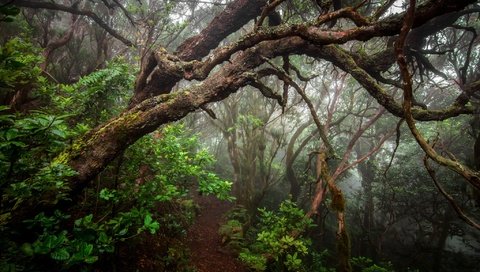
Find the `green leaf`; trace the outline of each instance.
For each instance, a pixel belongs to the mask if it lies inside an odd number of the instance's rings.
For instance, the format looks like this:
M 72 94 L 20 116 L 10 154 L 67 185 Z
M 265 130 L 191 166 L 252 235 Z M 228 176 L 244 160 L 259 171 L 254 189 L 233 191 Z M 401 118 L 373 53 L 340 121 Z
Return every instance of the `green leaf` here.
M 98 256 L 90 256 L 84 259 L 85 263 L 89 264 L 93 264 L 94 263 L 98 260 Z
M 70 254 L 69 253 L 65 248 L 61 248 L 61 249 L 56 250 L 50 254 L 52 259 L 59 261 L 65 261 L 69 259 L 70 258 Z
M 150 225 L 153 219 L 152 218 L 150 214 L 147 214 L 144 219 L 144 225 L 146 225 L 146 226 Z
M 157 230 L 158 230 L 160 226 L 159 223 L 153 220 L 150 214 L 147 214 L 144 219 L 144 226 L 151 234 L 155 234 Z
M 57 129 L 52 129 L 51 133 L 63 139 L 67 138 L 67 135 L 65 131 Z
M 128 233 L 128 229 L 124 229 L 126 228 L 123 229 L 118 232 L 118 236 L 123 236 L 127 234 Z
M 83 256 L 87 256 L 91 255 L 91 254 L 93 251 L 93 245 L 91 244 L 84 243 L 81 248 L 80 251 Z

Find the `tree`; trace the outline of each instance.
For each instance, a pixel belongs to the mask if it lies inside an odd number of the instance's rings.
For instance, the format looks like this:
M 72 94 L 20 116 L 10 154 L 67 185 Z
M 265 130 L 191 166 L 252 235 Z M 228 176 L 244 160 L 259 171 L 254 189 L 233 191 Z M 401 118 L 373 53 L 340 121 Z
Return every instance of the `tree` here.
M 76 140 L 52 161 L 68 165 L 78 173 L 69 179 L 70 194 L 73 199 L 87 186 L 92 179 L 127 148 L 144 135 L 164 124 L 178 120 L 210 103 L 222 100 L 249 85 L 256 86 L 266 97 L 278 99 L 279 95 L 267 92 L 258 83 L 260 78 L 272 75 L 289 86 L 294 85 L 287 69 L 266 70 L 262 65 L 277 57 L 282 57 L 285 65 L 292 55 L 308 56 L 318 60 L 325 60 L 349 74 L 387 111 L 400 118 L 405 118 L 415 138 L 430 159 L 458 173 L 476 190 L 480 190 L 480 177 L 478 173 L 453 157 L 447 158 L 439 154 L 415 128 L 415 121 L 436 121 L 476 112 L 475 102 L 479 86 L 478 69 L 478 47 L 471 20 L 478 17 L 478 2 L 473 0 L 454 0 L 423 1 L 416 6 L 414 1 L 399 8 L 400 13 L 394 13 L 390 8 L 394 1 L 345 1 L 341 9 L 336 4 L 334 8 L 321 6 L 320 12 L 289 12 L 279 13 L 282 21 L 278 26 L 266 26 L 263 22 L 267 15 L 282 7 L 282 1 L 236 0 L 231 2 L 198 34 L 186 39 L 174 50 L 153 47 L 145 52 L 128 109 Z M 1 4 L 12 4 L 21 7 L 51 9 L 88 17 L 110 34 L 127 46 L 136 46 L 130 40 L 125 38 L 92 11 L 80 8 L 74 4 L 67 6 L 45 1 L 10 1 L 2 0 Z M 450 103 L 439 108 L 434 108 L 427 89 L 422 87 L 413 98 L 412 87 L 414 83 L 421 87 L 425 77 L 428 87 L 449 90 Z M 45 208 L 37 204 L 38 200 L 31 198 L 12 208 L 12 218 L 19 222 L 27 216 Z M 438 55 L 448 60 L 452 68 L 441 71 L 433 65 L 434 59 L 431 55 Z M 249 29 L 248 33 L 223 46 L 222 41 L 243 27 Z M 311 10 L 312 1 L 287 1 L 283 5 Z M 200 82 L 174 92 L 171 90 L 183 80 Z M 452 37 L 457 41 L 455 49 L 445 48 L 438 44 Z M 405 89 L 405 103 L 400 103 L 395 90 Z M 331 156 L 326 139 L 321 135 L 327 150 L 326 157 Z M 259 17 L 254 26 L 247 23 Z M 282 102 L 287 101 L 286 95 L 282 95 Z M 400 79 L 395 75 L 399 72 L 403 75 Z M 420 82 L 411 82 L 413 72 L 413 78 Z M 56 192 L 44 192 L 49 195 Z

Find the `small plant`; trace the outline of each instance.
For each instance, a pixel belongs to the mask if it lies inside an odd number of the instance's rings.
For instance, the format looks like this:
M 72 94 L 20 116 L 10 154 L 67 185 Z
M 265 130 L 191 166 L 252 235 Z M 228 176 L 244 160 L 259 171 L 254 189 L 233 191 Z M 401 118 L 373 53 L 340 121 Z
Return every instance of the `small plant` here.
M 355 270 L 355 271 L 368 272 L 389 272 L 394 271 L 391 263 L 380 264 L 376 264 L 370 259 L 366 257 L 360 256 L 359 257 L 355 257 L 351 259 L 351 261 L 352 265 Z
M 303 260 L 309 253 L 310 240 L 301 234 L 313 226 L 312 220 L 306 217 L 303 211 L 297 207 L 295 203 L 288 199 L 280 204 L 279 210 L 275 212 L 264 209 L 259 209 L 260 215 L 260 221 L 255 237 L 255 241 L 246 249 L 240 253 L 240 259 L 253 269 L 257 271 L 264 271 L 268 269 L 270 271 L 302 271 L 306 269 Z
M 231 219 L 221 226 L 218 232 L 222 238 L 222 244 L 227 245 L 232 249 L 238 251 L 244 246 L 244 232 L 242 223 L 240 221 L 233 219 Z
M 248 249 L 247 249 L 240 253 L 239 258 L 242 262 L 243 262 L 251 269 L 255 271 L 266 271 L 267 267 L 267 259 L 265 256 L 250 252 Z
M 307 270 L 307 271 L 326 272 L 335 272 L 335 269 L 333 268 L 328 267 L 326 260 L 330 255 L 330 252 L 326 249 L 320 252 L 313 250 L 310 252 L 309 261 L 308 260 L 309 266 Z

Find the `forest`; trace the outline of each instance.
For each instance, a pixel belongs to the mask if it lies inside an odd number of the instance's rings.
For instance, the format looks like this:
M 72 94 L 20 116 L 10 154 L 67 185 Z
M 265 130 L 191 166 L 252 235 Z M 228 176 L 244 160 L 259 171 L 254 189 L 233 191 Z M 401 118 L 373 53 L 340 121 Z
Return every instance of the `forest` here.
M 243 272 L 250 271 L 349 272 L 480 271 L 480 16 L 480 1 L 472 0 L 0 0 L 0 272 L 33 271 L 126 271 Z

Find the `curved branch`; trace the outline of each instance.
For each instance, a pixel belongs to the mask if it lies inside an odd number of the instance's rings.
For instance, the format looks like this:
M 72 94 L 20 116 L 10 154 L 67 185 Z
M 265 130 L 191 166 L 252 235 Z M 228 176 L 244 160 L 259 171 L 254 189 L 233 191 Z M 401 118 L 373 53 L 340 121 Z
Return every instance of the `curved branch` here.
M 275 66 L 272 62 L 268 62 L 274 69 L 265 69 L 261 71 L 265 72 L 266 71 L 273 75 L 277 76 L 281 80 L 288 84 L 288 85 L 293 87 L 306 103 L 312 117 L 315 123 L 320 136 L 327 149 L 327 153 L 330 157 L 334 154 L 334 150 L 328 139 L 326 132 L 326 128 L 324 124 L 322 124 L 311 101 L 306 94 L 302 88 L 282 69 Z M 268 61 L 267 59 L 264 60 Z
M 237 53 L 230 62 L 226 62 L 217 72 L 207 75 L 211 72 L 202 74 L 206 67 L 221 58 L 214 54 L 204 62 L 196 61 L 182 63 L 180 57 L 157 51 L 153 58 L 157 63 L 156 69 L 165 68 L 172 69 L 165 74 L 167 79 L 180 79 L 185 76 L 193 80 L 195 73 L 207 78 L 200 84 L 172 94 L 156 96 L 147 99 L 95 129 L 86 135 L 74 142 L 70 149 L 66 150 L 55 159 L 53 163 L 61 163 L 69 165 L 79 173 L 70 180 L 70 195 L 74 195 L 84 188 L 92 178 L 105 168 L 115 157 L 142 136 L 156 129 L 160 125 L 180 119 L 208 103 L 224 99 L 244 86 L 254 81 L 258 77 L 252 71 L 267 59 L 288 54 L 304 54 L 337 62 L 335 64 L 351 74 L 383 105 L 390 111 L 402 116 L 404 113 L 401 107 L 397 109 L 397 103 L 362 69 L 358 66 L 350 55 L 333 46 L 319 46 L 318 40 L 307 40 L 298 36 L 292 36 L 286 38 L 259 42 L 241 52 Z M 416 118 L 427 120 L 435 120 L 472 112 L 469 108 L 457 107 L 443 111 L 412 110 L 412 115 Z M 427 19 L 451 9 L 457 9 L 473 1 L 443 1 L 428 2 L 437 8 L 430 8 L 419 14 Z M 381 30 L 377 33 L 371 32 L 371 36 L 391 35 L 399 33 L 398 21 L 401 17 L 396 16 L 388 22 L 382 22 L 375 26 Z M 26 218 L 18 215 L 25 205 L 30 205 L 30 211 L 35 212 L 42 208 L 37 199 L 31 198 L 20 204 L 12 214 L 18 222 Z M 345 55 L 347 60 L 336 59 L 341 55 Z M 161 78 L 154 74 L 149 75 L 157 80 Z M 186 49 L 185 56 L 194 56 L 189 54 Z M 160 86 L 167 83 L 162 80 Z M 199 72 L 193 68 L 200 68 Z M 358 28 L 361 33 L 363 28 Z M 239 0 L 235 2 L 246 2 Z M 371 25 L 364 28 L 369 29 Z
M 69 6 L 59 4 L 52 2 L 35 1 L 21 0 L 15 0 L 12 4 L 20 7 L 33 8 L 37 8 L 61 11 L 79 15 L 86 16 L 90 18 L 111 35 L 120 41 L 127 46 L 135 46 L 135 44 L 120 34 L 112 28 L 105 22 L 96 14 L 92 11 L 83 9 L 78 9 L 75 5 Z M 2 3 L 6 0 L 0 0 Z
M 428 162 L 428 156 L 426 155 L 423 160 L 424 164 L 424 165 L 435 185 L 439 191 L 447 200 L 460 218 L 465 222 L 475 228 L 479 230 L 480 230 L 480 224 L 477 223 L 467 215 L 463 212 L 463 211 L 456 203 L 453 197 L 445 191 L 445 190 L 440 184 L 436 178 L 436 176 L 435 172 L 431 167 Z
M 352 56 L 345 50 L 337 46 L 330 45 L 319 48 L 310 47 L 307 54 L 323 58 L 331 62 L 338 67 L 347 72 L 357 80 L 357 82 L 361 84 L 370 95 L 376 99 L 378 103 L 385 107 L 389 112 L 399 117 L 404 117 L 404 110 L 401 105 L 394 100 L 394 98 L 383 89 L 372 76 L 356 63 Z M 461 94 L 453 104 L 441 110 L 430 110 L 419 108 L 415 108 L 411 109 L 414 119 L 422 121 L 426 121 L 443 120 L 463 114 L 471 114 L 475 112 L 474 106 L 466 105 L 469 99 L 462 99 L 464 98 Z
M 283 2 L 285 1 L 283 0 L 274 0 L 272 1 L 268 1 L 270 2 L 268 5 L 264 7 L 260 16 L 260 17 L 255 25 L 254 29 L 255 31 L 261 26 L 262 26 L 264 20 L 268 15 L 271 12 L 279 5 Z
M 397 60 L 400 70 L 403 83 L 404 97 L 403 108 L 406 122 L 412 134 L 422 149 L 423 149 L 427 156 L 439 164 L 445 166 L 461 175 L 465 180 L 477 189 L 480 190 L 480 174 L 454 159 L 448 159 L 437 153 L 433 147 L 428 144 L 416 126 L 412 113 L 412 103 L 413 99 L 412 82 L 412 78 L 407 67 L 407 62 L 404 53 L 404 46 L 407 35 L 413 23 L 413 16 L 415 9 L 415 0 L 410 0 L 410 5 L 408 9 L 408 15 L 405 20 L 405 22 L 398 40 L 395 46 L 397 56 Z
M 130 15 L 126 8 L 117 0 L 112 0 L 116 5 L 117 6 L 120 8 L 131 24 L 131 25 L 135 27 L 135 22 L 131 16 Z
M 383 108 L 378 109 L 374 116 L 363 126 L 358 129 L 352 137 L 347 146 L 346 150 L 342 159 L 338 166 L 337 165 L 336 170 L 332 176 L 332 179 L 335 180 L 344 172 L 367 158 L 381 147 L 382 144 L 390 137 L 392 133 L 388 133 L 379 141 L 378 148 L 372 149 L 371 153 L 369 153 L 360 160 L 358 162 L 347 165 L 349 158 L 354 146 L 367 129 L 373 125 L 385 112 L 385 108 L 381 107 Z
M 218 65 L 228 60 L 236 53 L 253 47 L 264 41 L 269 41 L 298 36 L 317 45 L 340 44 L 353 40 L 368 40 L 375 37 L 395 35 L 399 32 L 402 24 L 403 14 L 394 15 L 384 20 L 374 23 L 370 23 L 358 14 L 354 8 L 348 7 L 321 16 L 312 22 L 292 25 L 282 25 L 259 30 L 246 35 L 238 42 L 218 48 L 212 51 L 206 61 L 190 65 L 190 70 L 196 70 L 196 73 L 186 73 L 186 79 L 203 79 Z M 266 1 L 254 0 L 255 1 L 237 0 L 228 5 L 224 11 L 216 17 L 200 34 L 188 39 L 177 48 L 176 56 L 179 60 L 186 61 L 197 60 L 205 56 L 214 48 L 229 34 L 242 26 L 260 12 Z M 454 1 L 450 0 L 444 0 L 436 2 L 428 2 L 420 7 L 414 22 L 416 26 L 420 26 L 430 19 L 448 12 L 459 10 L 475 1 L 471 0 Z M 151 79 L 145 90 L 137 91 L 133 100 L 137 103 L 151 96 L 169 92 L 176 82 L 183 78 L 181 74 L 171 75 L 160 72 L 151 74 Z M 324 23 L 337 18 L 349 18 L 361 27 L 340 31 L 323 30 L 318 27 Z
M 78 19 L 76 15 L 72 15 L 72 22 L 69 28 L 62 36 L 57 39 L 48 42 L 47 46 L 44 49 L 42 53 L 42 54 L 44 58 L 44 62 L 39 65 L 41 69 L 45 71 L 49 63 L 50 58 L 53 51 L 67 44 L 71 39 L 75 30 L 77 24 L 79 20 Z
M 226 6 L 226 8 L 217 16 L 211 22 L 201 33 L 186 40 L 177 48 L 176 55 L 181 59 L 185 61 L 198 60 L 205 56 L 230 34 L 239 29 L 262 12 L 262 8 L 266 5 L 266 0 L 236 0 Z

